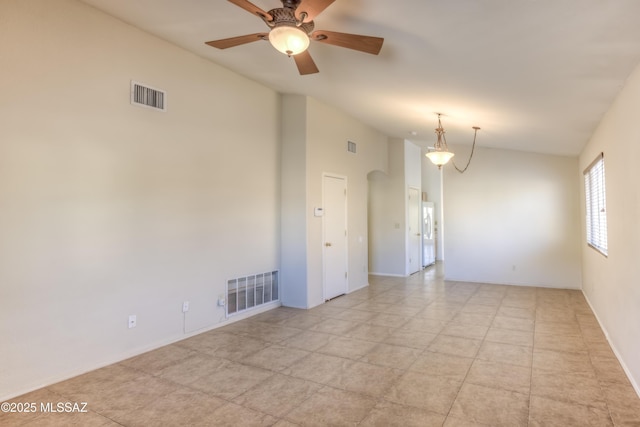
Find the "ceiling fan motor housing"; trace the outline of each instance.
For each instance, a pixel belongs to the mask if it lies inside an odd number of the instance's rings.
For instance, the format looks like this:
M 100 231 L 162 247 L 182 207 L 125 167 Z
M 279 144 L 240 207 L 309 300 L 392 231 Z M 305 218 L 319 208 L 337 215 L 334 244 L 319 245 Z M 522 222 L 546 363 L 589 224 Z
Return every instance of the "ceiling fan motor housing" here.
M 301 2 L 301 0 L 282 0 L 283 6 L 290 9 L 296 10 L 299 5 Z
M 269 26 L 273 27 L 286 26 L 298 27 L 307 34 L 309 34 L 313 31 L 315 26 L 313 21 L 306 22 L 301 22 L 296 18 L 295 14 L 295 10 L 287 7 L 279 8 L 273 9 L 268 12 L 272 17 L 272 21 L 269 22 Z

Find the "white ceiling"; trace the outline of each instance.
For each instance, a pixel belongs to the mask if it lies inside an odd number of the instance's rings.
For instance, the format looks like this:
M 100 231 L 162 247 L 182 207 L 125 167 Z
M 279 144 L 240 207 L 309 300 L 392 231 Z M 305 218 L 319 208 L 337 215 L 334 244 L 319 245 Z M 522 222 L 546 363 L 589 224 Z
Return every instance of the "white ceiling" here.
M 312 41 L 310 52 L 320 70 L 319 74 L 300 76 L 294 62 L 263 41 L 222 50 L 206 46 L 203 42 L 269 30 L 259 18 L 225 0 L 82 0 L 87 3 L 135 26 L 280 92 L 309 95 L 341 110 L 390 136 L 409 139 L 423 146 L 433 145 L 437 118 L 434 113 L 441 112 L 450 144 L 471 144 L 474 124 L 482 128 L 478 135 L 479 146 L 565 155 L 578 155 L 634 67 L 640 62 L 640 0 L 337 0 L 315 19 L 316 29 L 320 29 L 384 37 L 385 41 L 379 57 Z M 266 10 L 282 6 L 280 0 L 253 0 L 254 4 Z

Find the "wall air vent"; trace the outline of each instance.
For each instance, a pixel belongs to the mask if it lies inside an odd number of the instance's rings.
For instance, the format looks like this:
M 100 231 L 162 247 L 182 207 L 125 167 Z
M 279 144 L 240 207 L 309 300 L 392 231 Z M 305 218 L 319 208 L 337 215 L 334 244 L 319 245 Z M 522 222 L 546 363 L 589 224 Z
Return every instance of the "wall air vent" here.
M 131 104 L 160 111 L 166 112 L 166 98 L 167 100 L 166 92 L 135 81 L 131 81 Z
M 233 279 L 227 281 L 226 296 L 227 294 L 226 313 L 227 317 L 242 312 L 246 311 L 271 302 L 279 300 L 279 271 L 274 271 Z
M 356 143 L 351 141 L 347 141 L 347 146 L 348 152 L 354 153 L 355 155 L 356 151 Z

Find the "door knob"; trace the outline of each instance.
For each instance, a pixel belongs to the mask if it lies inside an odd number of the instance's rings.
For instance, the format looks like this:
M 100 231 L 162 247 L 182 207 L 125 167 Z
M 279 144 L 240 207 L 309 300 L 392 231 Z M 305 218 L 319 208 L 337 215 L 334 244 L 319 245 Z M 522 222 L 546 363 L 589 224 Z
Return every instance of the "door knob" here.
M 329 247 L 333 245 L 329 242 L 328 242 L 324 244 L 326 245 L 324 246 Z

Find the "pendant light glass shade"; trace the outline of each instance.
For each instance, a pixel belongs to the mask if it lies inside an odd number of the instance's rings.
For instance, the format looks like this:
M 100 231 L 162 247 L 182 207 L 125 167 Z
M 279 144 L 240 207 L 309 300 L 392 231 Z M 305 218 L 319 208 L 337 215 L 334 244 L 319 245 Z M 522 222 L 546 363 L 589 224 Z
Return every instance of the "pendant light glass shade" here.
M 272 29 L 269 33 L 269 42 L 279 51 L 290 56 L 298 54 L 305 51 L 308 47 L 310 43 L 309 36 L 304 31 L 297 27 L 292 25 L 281 25 Z
M 440 167 L 446 164 L 454 155 L 454 153 L 446 151 L 432 151 L 425 154 L 433 164 Z

